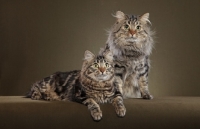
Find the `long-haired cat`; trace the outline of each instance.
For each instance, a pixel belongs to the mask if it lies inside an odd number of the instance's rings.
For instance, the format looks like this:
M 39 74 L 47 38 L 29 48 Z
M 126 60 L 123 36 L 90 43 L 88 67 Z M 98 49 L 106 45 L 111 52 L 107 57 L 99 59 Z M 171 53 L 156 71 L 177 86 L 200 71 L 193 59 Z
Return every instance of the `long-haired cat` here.
M 86 51 L 84 61 L 81 70 L 77 70 L 69 72 L 58 72 L 48 77 L 44 78 L 44 79 L 33 84 L 30 91 L 27 96 L 35 100 L 41 99 L 48 100 L 68 100 L 76 102 L 81 103 L 87 106 L 91 113 L 91 115 L 95 121 L 99 121 L 102 117 L 102 112 L 99 105 L 101 103 L 112 103 L 118 116 L 122 117 L 126 114 L 126 109 L 123 103 L 122 95 L 119 90 L 123 82 L 115 76 L 114 70 L 113 57 L 112 53 L 108 52 L 103 55 L 96 56 L 89 51 Z
M 139 98 L 150 99 L 154 98 L 150 95 L 148 88 L 148 74 L 150 66 L 149 56 L 151 53 L 153 45 L 154 42 L 152 37 L 153 33 L 150 28 L 149 13 L 146 13 L 140 16 L 134 15 L 127 15 L 120 11 L 117 11 L 115 16 L 117 20 L 109 32 L 109 34 L 105 49 L 102 51 L 110 51 L 113 53 L 115 62 L 115 69 L 116 75 L 121 77 L 124 82 L 122 89 L 123 98 Z

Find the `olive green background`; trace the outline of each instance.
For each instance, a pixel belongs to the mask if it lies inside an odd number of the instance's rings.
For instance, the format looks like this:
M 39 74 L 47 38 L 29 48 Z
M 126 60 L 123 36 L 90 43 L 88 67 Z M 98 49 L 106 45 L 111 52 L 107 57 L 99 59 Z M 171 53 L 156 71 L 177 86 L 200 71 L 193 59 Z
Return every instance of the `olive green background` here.
M 111 0 L 38 0 L 0 0 L 0 95 L 23 95 L 29 90 L 32 83 L 57 71 L 67 71 L 81 68 L 84 51 L 89 50 L 94 53 L 98 53 L 100 47 L 103 47 L 107 38 L 106 30 L 110 28 L 115 21 L 111 14 L 114 14 L 118 9 L 128 14 L 142 14 L 148 12 L 150 13 L 150 20 L 152 23 L 152 29 L 156 31 L 156 43 L 151 56 L 151 68 L 149 82 L 150 92 L 155 96 L 166 96 L 183 95 L 196 96 L 200 95 L 200 83 L 199 78 L 200 68 L 200 13 L 200 0 Z

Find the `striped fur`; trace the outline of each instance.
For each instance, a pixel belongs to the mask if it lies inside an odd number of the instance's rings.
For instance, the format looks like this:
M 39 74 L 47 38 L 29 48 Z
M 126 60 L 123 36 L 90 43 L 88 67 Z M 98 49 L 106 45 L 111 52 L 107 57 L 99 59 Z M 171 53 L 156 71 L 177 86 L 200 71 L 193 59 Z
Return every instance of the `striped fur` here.
M 149 18 L 149 14 L 147 13 L 141 16 L 129 15 L 127 15 L 120 11 L 117 11 L 116 15 L 115 16 L 117 20 L 109 32 L 109 34 L 105 49 L 101 50 L 101 52 L 99 53 L 110 51 L 113 53 L 115 62 L 115 71 L 116 75 L 121 77 L 124 83 L 122 90 L 123 98 L 139 98 L 150 99 L 154 98 L 150 95 L 148 88 L 148 74 L 150 66 L 149 56 L 151 53 L 153 45 L 154 42 L 152 37 L 153 33 L 150 29 L 149 25 L 150 23 Z
M 126 109 L 123 103 L 121 92 L 122 82 L 119 78 L 115 76 L 113 61 L 113 55 L 109 52 L 102 55 L 95 56 L 95 55 L 88 51 L 85 51 L 85 58 L 81 70 L 76 70 L 68 72 L 57 72 L 44 79 L 33 84 L 31 90 L 27 96 L 35 100 L 43 99 L 46 100 L 67 100 L 76 102 L 84 104 L 88 107 L 94 120 L 99 121 L 102 117 L 102 112 L 99 105 L 101 103 L 112 103 L 118 116 L 122 117 L 126 114 Z

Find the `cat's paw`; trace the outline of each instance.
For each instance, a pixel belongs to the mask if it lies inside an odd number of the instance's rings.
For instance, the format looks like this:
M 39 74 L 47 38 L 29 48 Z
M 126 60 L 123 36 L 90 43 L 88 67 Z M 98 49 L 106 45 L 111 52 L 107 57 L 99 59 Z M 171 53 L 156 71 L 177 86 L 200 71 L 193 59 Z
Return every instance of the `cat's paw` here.
M 92 116 L 94 121 L 100 121 L 102 118 L 102 111 L 91 111 L 91 116 Z
M 34 92 L 33 94 L 32 92 L 31 99 L 36 100 L 40 100 L 42 97 L 40 93 Z
M 44 100 L 50 101 L 54 101 L 52 100 L 54 99 L 48 96 L 47 96 L 43 98 L 45 99 Z
M 48 96 L 43 98 L 48 101 L 61 101 L 61 98 L 56 96 L 57 97 Z
M 148 99 L 149 100 L 153 99 L 153 96 L 149 94 L 146 94 L 145 96 L 144 94 L 142 98 L 144 99 Z
M 61 97 L 56 94 L 52 95 L 50 96 L 52 96 L 52 100 L 54 100 L 61 101 Z
M 61 100 L 61 98 L 54 92 L 49 92 L 45 94 L 44 95 L 44 100 L 51 101 Z
M 112 103 L 115 108 L 115 110 L 116 114 L 120 117 L 124 117 L 126 113 L 126 109 L 123 103 L 123 98 L 120 96 L 116 96 L 118 97 L 114 98 Z
M 116 114 L 120 117 L 124 117 L 126 113 L 126 109 L 123 105 L 123 107 L 121 107 L 117 109 L 116 110 Z

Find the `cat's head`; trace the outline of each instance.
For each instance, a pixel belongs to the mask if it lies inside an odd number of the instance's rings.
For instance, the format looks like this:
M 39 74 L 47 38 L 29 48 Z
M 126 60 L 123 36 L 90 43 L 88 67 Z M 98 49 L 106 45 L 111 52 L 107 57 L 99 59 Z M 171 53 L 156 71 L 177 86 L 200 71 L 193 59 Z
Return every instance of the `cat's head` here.
M 130 15 L 124 14 L 123 12 L 119 11 L 118 10 L 114 16 L 115 18 L 116 16 L 116 22 L 113 26 L 109 33 L 109 37 L 107 42 L 108 42 L 111 49 L 113 49 L 114 55 L 117 55 L 114 50 L 117 50 L 119 55 L 127 51 L 134 51 L 141 52 L 147 55 L 149 55 L 151 52 L 152 47 L 153 43 L 152 35 L 153 33 L 150 29 L 149 13 L 146 13 L 140 16 Z
M 96 81 L 107 81 L 113 78 L 114 74 L 114 73 L 113 56 L 111 52 L 109 52 L 96 56 L 91 52 L 87 50 L 86 52 L 85 50 L 84 60 L 81 72 L 82 74 L 82 76 L 84 76 L 89 79 Z

